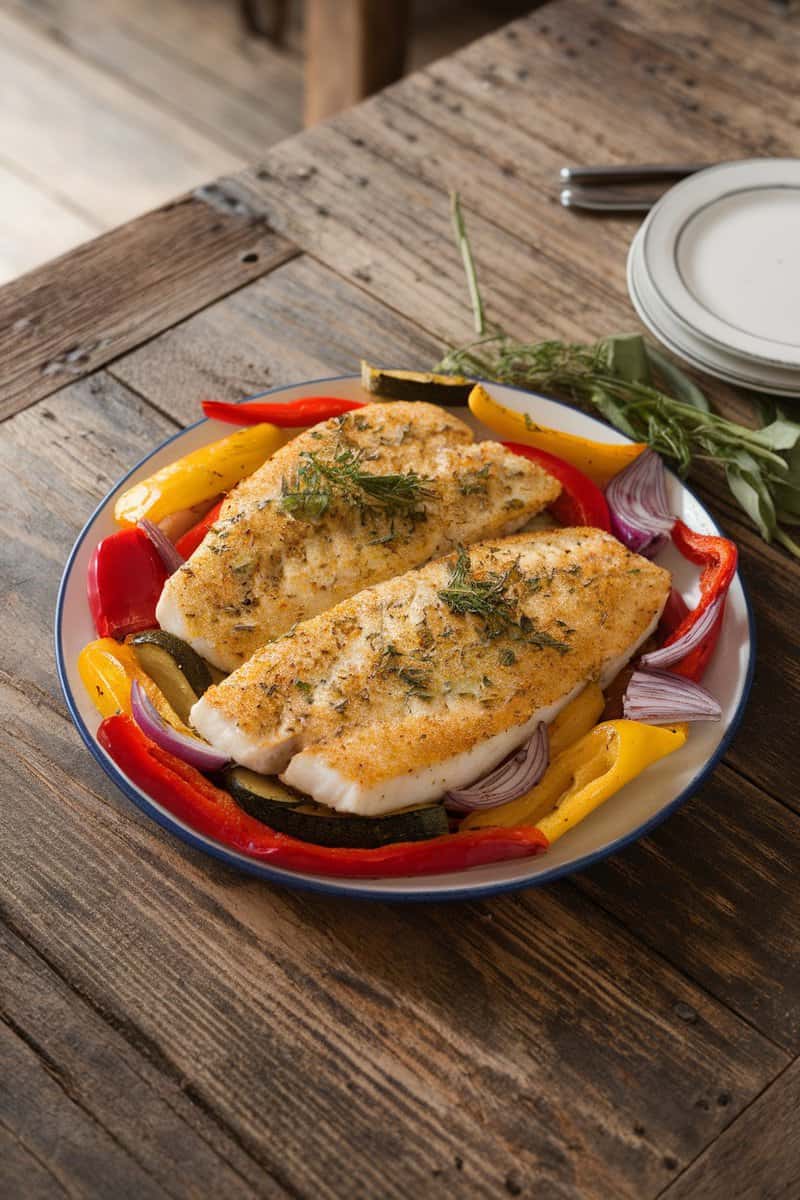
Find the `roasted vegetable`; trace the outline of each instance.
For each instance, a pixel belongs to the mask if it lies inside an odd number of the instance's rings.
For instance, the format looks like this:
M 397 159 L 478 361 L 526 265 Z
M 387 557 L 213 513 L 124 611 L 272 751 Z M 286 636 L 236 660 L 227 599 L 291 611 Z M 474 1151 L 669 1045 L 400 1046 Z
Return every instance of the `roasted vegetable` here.
M 162 719 L 179 732 L 188 735 L 193 732 L 178 715 L 154 681 L 141 667 L 130 644 L 117 642 L 109 638 L 103 638 L 90 643 L 81 650 L 77 663 L 82 682 L 99 713 L 105 718 L 120 712 L 129 714 L 132 708 L 131 697 L 132 683 L 138 680 L 148 698 Z
M 173 635 L 159 629 L 151 629 L 138 634 L 130 640 L 140 668 L 157 684 L 182 721 L 188 721 L 190 708 L 211 685 L 212 681 L 208 666 L 189 645 Z
M 482 385 L 478 384 L 471 389 L 468 400 L 470 412 L 500 438 L 535 448 L 556 456 L 575 467 L 601 488 L 617 474 L 635 460 L 646 447 L 645 443 L 613 443 L 599 442 L 543 426 L 533 421 L 529 416 L 498 403 Z
M 98 636 L 102 638 L 111 637 L 119 640 L 155 624 L 155 609 L 167 575 L 162 559 L 146 533 L 140 527 L 118 531 L 102 540 L 94 550 L 87 573 L 87 593 L 89 606 Z
M 447 406 L 465 406 L 473 386 L 472 382 L 464 377 L 449 375 L 439 375 L 428 372 L 388 371 L 371 366 L 362 359 L 361 368 L 362 387 L 368 392 L 383 399 L 413 401 L 420 401 Z
M 145 518 L 157 524 L 171 514 L 213 499 L 250 475 L 284 444 L 291 434 L 270 424 L 260 424 L 239 430 L 225 438 L 202 447 L 160 469 L 151 476 L 130 486 L 116 499 L 114 512 L 115 520 L 122 526 L 134 525 Z
M 604 722 L 596 726 L 554 759 L 538 784 L 524 796 L 490 810 L 471 814 L 460 827 L 465 830 L 489 826 L 535 826 L 551 843 L 581 821 L 598 806 L 656 761 L 680 748 L 686 742 L 687 726 L 661 727 L 624 719 Z
M 261 775 L 240 766 L 227 769 L 224 776 L 225 785 L 244 810 L 273 829 L 313 844 L 331 846 L 372 848 L 396 842 L 418 841 L 443 835 L 449 831 L 448 819 L 443 806 L 436 804 L 406 809 L 380 817 L 367 817 L 336 812 L 287 787 L 275 778 Z
M 370 878 L 408 877 L 457 871 L 486 864 L 536 855 L 547 849 L 547 840 L 536 828 L 488 829 L 446 835 L 414 843 L 402 842 L 371 849 L 317 846 L 274 831 L 248 815 L 227 792 L 213 785 L 201 773 L 151 742 L 126 714 L 109 716 L 98 729 L 98 741 L 133 783 L 180 820 L 198 832 L 270 866 L 327 876 Z

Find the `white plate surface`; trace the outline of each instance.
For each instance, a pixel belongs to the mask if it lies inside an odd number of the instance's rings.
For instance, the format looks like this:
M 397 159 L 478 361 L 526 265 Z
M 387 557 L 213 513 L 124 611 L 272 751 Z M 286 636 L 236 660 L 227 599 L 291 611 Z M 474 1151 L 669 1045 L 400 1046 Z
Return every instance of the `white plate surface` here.
M 800 397 L 800 371 L 761 362 L 725 349 L 694 333 L 681 323 L 663 303 L 651 283 L 642 254 L 642 229 L 631 243 L 628 259 L 628 288 L 630 297 L 639 316 L 650 331 L 673 353 L 695 367 L 727 382 L 755 390 L 792 398 Z
M 82 530 L 64 570 L 56 614 L 56 655 L 61 682 L 73 719 L 93 754 L 121 790 L 151 817 L 186 841 L 239 868 L 274 882 L 357 897 L 411 900 L 467 899 L 542 883 L 600 860 L 653 827 L 700 786 L 723 752 L 743 711 L 752 675 L 754 648 L 750 607 L 739 575 L 731 585 L 720 642 L 705 681 L 722 705 L 723 719 L 719 724 L 696 724 L 686 745 L 669 758 L 655 764 L 541 856 L 436 876 L 375 880 L 336 880 L 314 875 L 269 868 L 191 830 L 145 794 L 121 772 L 95 739 L 100 719 L 81 683 L 76 662 L 81 648 L 96 636 L 87 604 L 85 582 L 89 559 L 97 542 L 114 530 L 113 506 L 119 491 L 181 456 L 230 432 L 231 427 L 212 421 L 202 421 L 163 443 L 128 473 L 103 500 Z M 600 441 L 619 443 L 628 440 L 600 422 L 565 405 L 514 389 L 491 384 L 489 389 L 502 404 L 529 414 L 537 422 Z M 699 532 L 719 532 L 709 513 L 675 476 L 669 475 L 668 490 L 674 513 Z M 357 376 L 306 382 L 271 393 L 272 398 L 287 401 L 303 396 L 328 394 L 364 399 Z M 674 573 L 675 582 L 691 604 L 696 595 L 697 571 L 670 547 L 658 559 Z M 462 418 L 467 410 L 453 410 Z
M 673 186 L 652 210 L 643 228 L 643 255 L 648 276 L 664 304 L 687 329 L 730 351 L 784 367 L 800 366 L 800 159 L 756 159 L 723 164 L 703 170 Z

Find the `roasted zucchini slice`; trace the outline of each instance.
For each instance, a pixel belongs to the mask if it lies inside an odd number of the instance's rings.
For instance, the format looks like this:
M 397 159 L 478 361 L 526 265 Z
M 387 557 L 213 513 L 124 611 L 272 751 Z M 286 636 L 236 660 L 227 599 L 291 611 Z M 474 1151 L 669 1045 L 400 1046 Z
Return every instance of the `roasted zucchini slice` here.
M 404 809 L 381 817 L 367 817 L 336 812 L 287 787 L 275 778 L 258 774 L 240 766 L 227 769 L 223 777 L 224 784 L 244 810 L 276 831 L 287 834 L 307 842 L 330 847 L 373 848 L 396 842 L 425 840 L 449 832 L 449 822 L 443 806 L 436 804 Z
M 192 648 L 180 639 L 162 630 L 152 629 L 135 635 L 131 640 L 131 645 L 141 668 L 158 686 L 182 721 L 187 722 L 191 707 L 212 683 L 211 676 L 207 665 Z
M 405 371 L 389 371 L 374 367 L 361 360 L 361 379 L 363 388 L 368 392 L 383 399 L 426 402 L 446 406 L 466 406 L 474 383 L 464 377 Z
M 277 829 L 272 819 L 276 814 L 309 801 L 307 796 L 288 787 L 275 777 L 263 775 L 238 765 L 227 768 L 223 774 L 223 783 L 240 805 L 251 815 Z

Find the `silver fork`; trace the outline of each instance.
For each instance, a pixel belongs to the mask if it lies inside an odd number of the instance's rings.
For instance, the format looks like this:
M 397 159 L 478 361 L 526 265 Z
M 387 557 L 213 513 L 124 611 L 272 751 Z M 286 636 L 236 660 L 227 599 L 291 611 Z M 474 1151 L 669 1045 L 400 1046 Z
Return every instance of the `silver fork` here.
M 559 197 L 564 207 L 604 213 L 630 213 L 647 212 L 661 197 L 663 190 L 657 193 L 637 194 L 625 190 L 629 184 L 661 182 L 671 184 L 714 164 L 702 163 L 674 164 L 606 165 L 598 166 L 563 166 L 559 173 L 563 186 Z M 606 185 L 619 185 L 623 191 L 606 191 Z

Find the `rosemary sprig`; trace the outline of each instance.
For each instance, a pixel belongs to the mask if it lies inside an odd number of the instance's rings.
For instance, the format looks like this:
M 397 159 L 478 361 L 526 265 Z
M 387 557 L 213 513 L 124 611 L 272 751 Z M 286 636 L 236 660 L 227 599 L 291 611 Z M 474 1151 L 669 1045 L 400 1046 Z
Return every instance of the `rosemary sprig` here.
M 420 502 L 435 496 L 434 490 L 428 486 L 432 481 L 413 471 L 381 475 L 363 470 L 365 451 L 344 447 L 337 450 L 331 460 L 325 460 L 316 452 L 302 451 L 294 480 L 290 483 L 284 482 L 281 498 L 281 508 L 296 518 L 311 521 L 320 520 L 335 497 L 363 511 L 381 511 L 390 515 L 416 519 L 424 515 Z
M 645 442 L 674 463 L 682 476 L 693 466 L 713 462 L 723 469 L 732 495 L 767 542 L 775 540 L 799 558 L 800 547 L 782 526 L 800 524 L 800 424 L 774 404 L 767 410 L 768 422 L 759 428 L 746 427 L 711 411 L 703 394 L 676 366 L 636 335 L 617 335 L 588 344 L 554 341 L 522 342 L 487 324 L 458 195 L 451 197 L 459 250 L 464 260 L 476 329 L 482 335 L 476 340 L 449 352 L 435 370 L 440 372 L 472 376 L 566 397 L 581 407 L 601 413 L 609 423 L 637 441 Z M 658 386 L 659 378 L 671 391 Z
M 511 572 L 491 573 L 483 579 L 477 579 L 472 573 L 470 558 L 463 546 L 458 552 L 447 586 L 438 592 L 439 596 L 455 614 L 472 614 L 482 618 L 491 634 L 502 632 L 507 626 L 517 623 L 515 613 L 505 593 Z
M 525 615 L 518 616 L 516 608 L 508 596 L 508 586 L 520 573 L 514 565 L 503 573 L 492 572 L 480 579 L 473 574 L 468 552 L 462 546 L 458 552 L 446 587 L 438 591 L 439 598 L 457 615 L 471 614 L 482 619 L 490 639 L 506 635 L 512 640 L 557 650 L 561 654 L 569 652 L 571 646 L 549 634 L 536 629 L 531 619 Z

